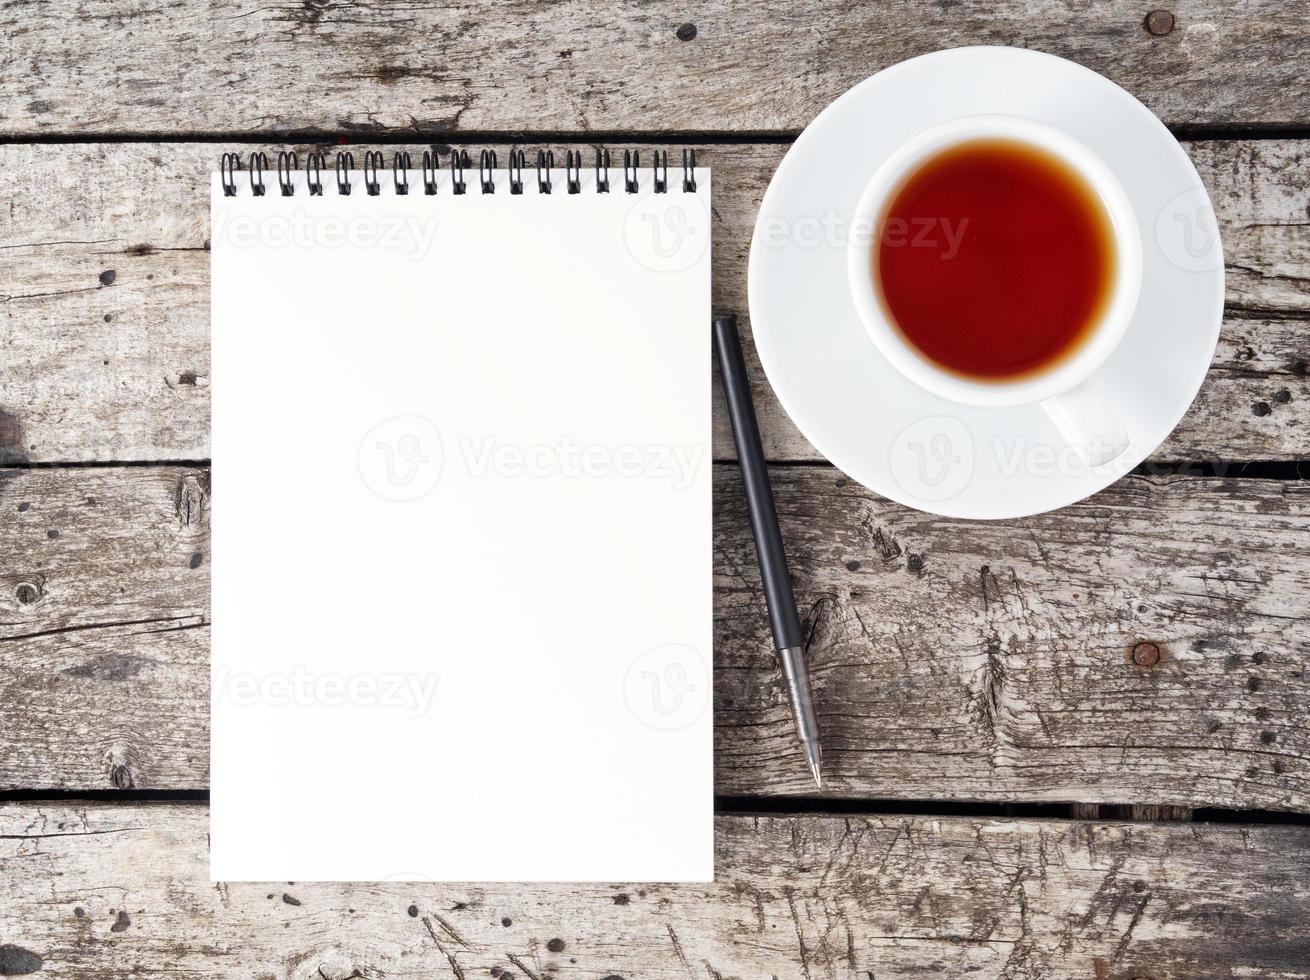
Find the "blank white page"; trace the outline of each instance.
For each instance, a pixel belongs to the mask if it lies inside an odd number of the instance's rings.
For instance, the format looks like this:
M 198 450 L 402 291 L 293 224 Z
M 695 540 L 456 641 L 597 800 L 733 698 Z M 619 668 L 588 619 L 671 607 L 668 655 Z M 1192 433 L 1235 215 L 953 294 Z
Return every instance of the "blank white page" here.
M 575 195 L 556 169 L 551 194 L 538 193 L 535 171 L 525 171 L 523 194 L 510 195 L 506 171 L 494 172 L 495 193 L 483 194 L 475 166 L 460 197 L 447 169 L 430 197 L 413 171 L 408 196 L 396 195 L 389 167 L 371 197 L 358 170 L 345 197 L 327 169 L 323 196 L 309 196 L 303 171 L 288 198 L 269 171 L 266 196 L 253 196 L 243 170 L 232 198 L 212 178 L 213 644 L 211 875 L 214 880 L 693 881 L 712 879 L 710 312 L 709 171 L 686 193 L 676 166 L 666 193 L 654 194 L 648 166 L 638 194 L 625 194 L 621 167 L 601 194 L 589 166 Z

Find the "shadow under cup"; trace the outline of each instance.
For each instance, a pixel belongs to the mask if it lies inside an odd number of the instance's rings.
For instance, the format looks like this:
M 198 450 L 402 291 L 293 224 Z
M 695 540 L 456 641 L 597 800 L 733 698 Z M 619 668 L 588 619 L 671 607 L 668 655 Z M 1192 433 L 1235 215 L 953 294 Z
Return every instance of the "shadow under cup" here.
M 1040 403 L 1070 444 L 1096 463 L 1114 459 L 1129 443 L 1124 427 L 1092 376 L 1123 337 L 1136 304 L 1141 278 L 1141 243 L 1134 212 L 1117 178 L 1090 149 L 1059 129 L 1020 116 L 967 116 L 931 128 L 903 145 L 874 173 L 856 209 L 856 223 L 872 232 L 847 249 L 851 295 L 863 324 L 878 349 L 903 375 L 934 394 L 965 405 L 998 406 Z

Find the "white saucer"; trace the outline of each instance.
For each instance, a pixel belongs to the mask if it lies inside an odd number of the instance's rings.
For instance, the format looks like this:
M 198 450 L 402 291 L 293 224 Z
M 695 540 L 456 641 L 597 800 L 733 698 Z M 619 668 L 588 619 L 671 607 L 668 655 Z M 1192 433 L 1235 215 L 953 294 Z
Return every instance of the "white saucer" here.
M 854 87 L 824 110 L 801 135 L 780 165 L 763 200 L 750 252 L 749 300 L 754 337 L 765 372 L 787 413 L 816 448 L 847 474 L 883 496 L 922 510 L 952 517 L 1006 519 L 1069 505 L 1101 489 L 1136 466 L 1162 442 L 1188 409 L 1212 360 L 1222 317 L 1224 286 L 1222 253 L 1211 203 L 1189 158 L 1160 121 L 1125 90 L 1088 69 L 1054 56 L 1005 47 L 970 47 L 937 52 L 898 64 Z M 900 375 L 877 351 L 858 318 L 847 284 L 845 224 L 873 172 L 892 151 L 915 133 L 949 119 L 975 113 L 1015 113 L 1060 127 L 1090 147 L 1115 173 L 1135 208 L 1143 246 L 1142 289 L 1134 318 L 1119 346 L 1094 376 L 1112 400 L 1130 436 L 1129 450 L 1105 466 L 1090 467 L 1064 441 L 1040 405 L 980 409 L 941 399 Z

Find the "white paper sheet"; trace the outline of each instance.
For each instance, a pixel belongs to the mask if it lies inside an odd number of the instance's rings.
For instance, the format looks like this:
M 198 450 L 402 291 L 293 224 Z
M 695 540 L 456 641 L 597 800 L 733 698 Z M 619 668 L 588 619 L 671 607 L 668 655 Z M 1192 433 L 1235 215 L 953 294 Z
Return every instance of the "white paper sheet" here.
M 573 196 L 555 170 L 552 195 L 541 195 L 529 170 L 522 195 L 509 195 L 507 173 L 495 173 L 496 193 L 482 195 L 474 168 L 466 196 L 453 196 L 447 170 L 434 197 L 411 172 L 411 194 L 398 197 L 384 168 L 380 196 L 367 196 L 358 171 L 351 196 L 339 196 L 329 171 L 323 197 L 309 197 L 302 172 L 292 198 L 280 196 L 275 173 L 266 173 L 267 196 L 253 197 L 242 171 L 234 198 L 212 180 L 213 603 L 212 878 L 216 880 L 553 880 L 674 881 L 712 879 L 709 171 L 697 171 L 698 192 L 653 194 L 647 168 L 639 195 L 626 195 L 618 168 L 609 194 L 598 194 L 590 168 Z

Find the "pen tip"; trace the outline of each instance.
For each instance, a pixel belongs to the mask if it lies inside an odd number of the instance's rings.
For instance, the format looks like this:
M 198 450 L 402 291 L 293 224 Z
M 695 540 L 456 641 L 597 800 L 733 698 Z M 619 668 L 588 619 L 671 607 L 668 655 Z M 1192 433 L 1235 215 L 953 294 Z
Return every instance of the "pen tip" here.
M 812 751 L 807 752 L 807 760 L 817 788 L 822 789 L 822 780 L 820 760 L 820 754 L 816 745 Z

